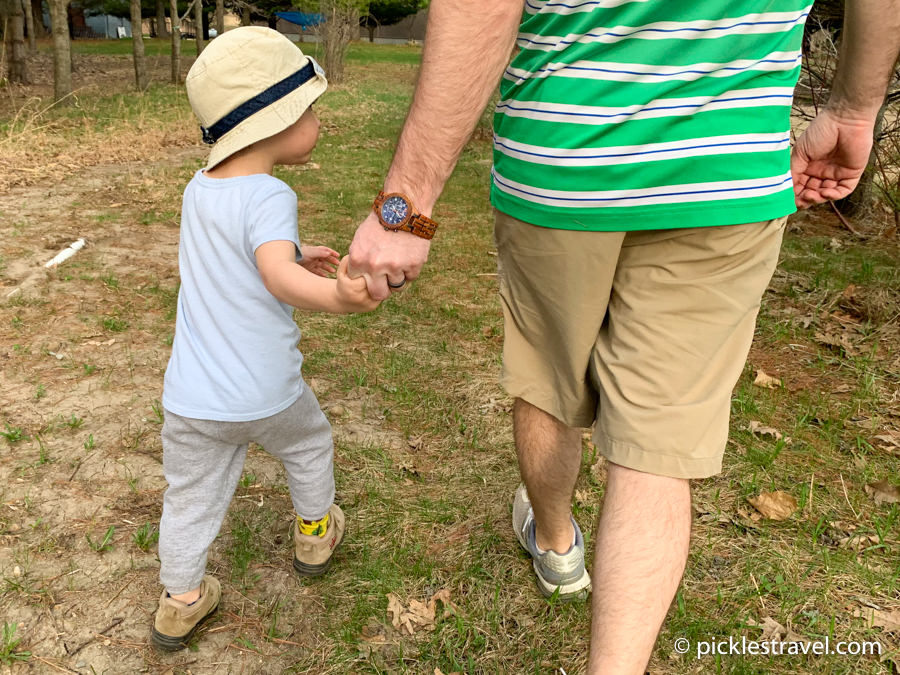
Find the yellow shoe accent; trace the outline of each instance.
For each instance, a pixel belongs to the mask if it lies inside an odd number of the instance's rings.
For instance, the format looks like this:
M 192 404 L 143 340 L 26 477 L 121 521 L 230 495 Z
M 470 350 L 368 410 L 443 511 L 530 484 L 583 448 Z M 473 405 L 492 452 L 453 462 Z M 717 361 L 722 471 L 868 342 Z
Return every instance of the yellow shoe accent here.
M 324 537 L 326 533 L 330 514 L 327 513 L 321 520 L 307 522 L 303 519 L 297 516 L 297 524 L 300 534 Z

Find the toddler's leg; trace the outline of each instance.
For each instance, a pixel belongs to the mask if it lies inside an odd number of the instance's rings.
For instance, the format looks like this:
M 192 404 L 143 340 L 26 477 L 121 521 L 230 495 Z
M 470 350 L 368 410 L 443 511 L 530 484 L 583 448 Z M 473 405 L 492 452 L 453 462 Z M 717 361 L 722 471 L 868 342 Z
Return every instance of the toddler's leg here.
M 289 489 L 296 514 L 305 520 L 319 520 L 327 514 L 334 500 L 333 445 L 331 426 L 321 409 L 313 392 L 307 386 L 297 401 L 281 413 L 261 421 L 255 439 L 265 450 L 280 459 L 285 467 Z
M 204 576 L 208 548 L 218 533 L 240 477 L 248 445 L 226 441 L 226 431 L 231 424 L 183 418 L 166 411 L 162 433 L 164 474 L 169 486 L 165 493 L 160 527 L 159 554 L 161 563 L 160 580 L 171 595 L 183 594 L 198 588 Z
M 316 576 L 324 573 L 330 566 L 333 553 L 342 540 L 345 529 L 344 513 L 334 504 L 333 447 L 331 428 L 312 391 L 307 388 L 299 399 L 285 411 L 261 423 L 257 441 L 268 451 L 281 459 L 284 464 L 297 520 L 293 527 L 294 553 L 293 568 L 302 576 Z

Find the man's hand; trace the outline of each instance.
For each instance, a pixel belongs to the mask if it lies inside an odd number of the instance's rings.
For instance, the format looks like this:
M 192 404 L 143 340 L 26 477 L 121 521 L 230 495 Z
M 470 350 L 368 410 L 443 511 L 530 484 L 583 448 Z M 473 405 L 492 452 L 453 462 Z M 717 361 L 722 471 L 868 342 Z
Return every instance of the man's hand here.
M 387 283 L 393 284 L 396 290 L 406 282 L 412 281 L 418 277 L 427 258 L 430 248 L 430 241 L 407 232 L 385 230 L 374 213 L 370 213 L 357 229 L 349 249 L 349 263 L 348 274 L 352 277 L 364 277 L 370 296 L 379 301 L 388 298 L 392 290 Z
M 824 109 L 811 123 L 796 142 L 791 155 L 791 172 L 794 184 L 795 202 L 798 208 L 805 208 L 817 203 L 844 198 L 854 190 L 868 162 L 873 140 L 874 121 L 863 118 L 844 117 L 828 109 Z
M 300 249 L 302 257 L 299 264 L 311 272 L 320 276 L 328 277 L 334 274 L 340 261 L 340 256 L 337 252 L 325 246 L 312 246 L 302 245 Z

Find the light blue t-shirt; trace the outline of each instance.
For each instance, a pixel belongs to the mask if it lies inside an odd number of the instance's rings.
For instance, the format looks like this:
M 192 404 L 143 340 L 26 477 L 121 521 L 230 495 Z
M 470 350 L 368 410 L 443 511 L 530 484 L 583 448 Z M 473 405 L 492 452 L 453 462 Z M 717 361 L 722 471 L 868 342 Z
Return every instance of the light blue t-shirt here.
M 198 171 L 186 187 L 183 198 L 179 250 L 180 287 L 172 353 L 164 379 L 163 408 L 184 417 L 220 421 L 246 421 L 264 418 L 286 409 L 301 395 L 304 386 L 301 376 L 302 355 L 297 347 L 301 334 L 294 320 L 292 307 L 276 299 L 266 288 L 256 265 L 255 251 L 262 244 L 279 239 L 294 242 L 300 260 L 296 195 L 285 183 L 267 174 L 220 179 L 213 179 Z

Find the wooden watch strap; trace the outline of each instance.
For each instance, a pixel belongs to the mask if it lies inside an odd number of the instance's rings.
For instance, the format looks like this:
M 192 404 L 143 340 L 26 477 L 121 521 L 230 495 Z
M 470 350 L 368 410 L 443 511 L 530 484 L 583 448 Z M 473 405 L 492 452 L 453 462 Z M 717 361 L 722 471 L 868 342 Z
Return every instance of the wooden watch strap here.
M 402 228 L 421 238 L 432 239 L 435 233 L 437 223 L 421 214 L 415 213 L 410 219 Z

